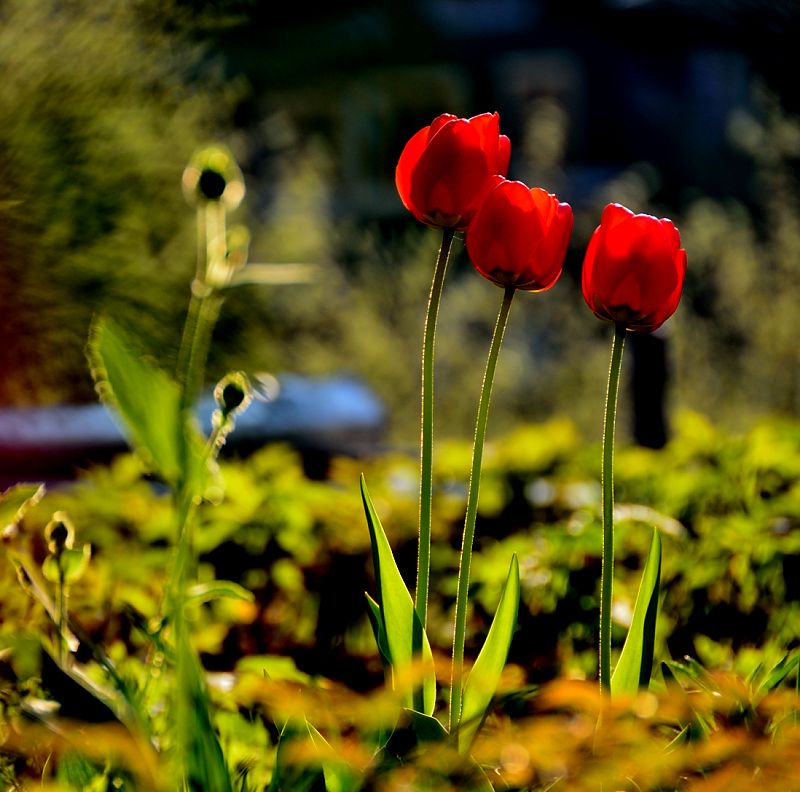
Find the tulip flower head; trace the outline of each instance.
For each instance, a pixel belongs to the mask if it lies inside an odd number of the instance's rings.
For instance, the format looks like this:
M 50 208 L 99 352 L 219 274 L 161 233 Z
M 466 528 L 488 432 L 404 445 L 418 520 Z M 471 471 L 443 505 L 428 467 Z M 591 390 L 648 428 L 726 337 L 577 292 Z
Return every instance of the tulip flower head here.
M 539 188 L 529 188 L 521 182 L 494 177 L 467 232 L 466 245 L 471 260 L 480 274 L 500 286 L 529 291 L 543 291 L 553 286 L 561 273 L 573 222 L 572 208 L 567 204 L 559 202 L 555 196 Z
M 680 247 L 680 236 L 677 228 L 669 219 L 634 213 L 619 204 L 610 204 L 604 210 L 600 224 L 590 240 L 583 265 L 582 288 L 585 302 L 598 318 L 617 323 L 624 323 L 628 330 L 646 332 L 656 330 L 675 312 L 681 296 L 687 264 L 686 251 Z
M 441 115 L 411 138 L 402 151 L 396 170 L 396 185 L 403 204 L 420 221 L 435 228 L 462 230 L 466 229 L 477 209 L 488 179 L 494 175 L 506 175 L 510 154 L 510 140 L 499 132 L 499 117 L 497 113 L 485 113 L 469 119 L 458 118 L 449 114 Z

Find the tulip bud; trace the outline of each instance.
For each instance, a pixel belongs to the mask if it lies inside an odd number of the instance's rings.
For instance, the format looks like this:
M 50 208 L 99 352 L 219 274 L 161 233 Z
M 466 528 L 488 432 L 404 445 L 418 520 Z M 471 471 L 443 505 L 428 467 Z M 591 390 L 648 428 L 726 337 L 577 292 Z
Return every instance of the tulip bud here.
M 495 177 L 490 184 L 467 232 L 466 243 L 470 259 L 480 274 L 500 286 L 529 291 L 542 291 L 550 288 L 560 276 L 573 223 L 573 214 L 570 206 L 540 188 L 529 188 L 521 182 Z
M 601 222 L 590 240 L 584 260 L 582 276 L 582 291 L 586 303 L 598 318 L 624 325 L 629 331 L 651 332 L 661 326 L 676 310 L 680 300 L 687 264 L 686 251 L 680 247 L 680 236 L 677 228 L 669 219 L 634 213 L 618 204 L 609 204 L 603 212 Z
M 410 139 L 401 153 L 396 170 L 396 185 L 403 204 L 418 220 L 433 227 L 463 230 L 467 228 L 477 208 L 488 179 L 495 175 L 506 176 L 510 156 L 510 143 L 508 137 L 499 134 L 499 117 L 497 113 L 486 113 L 469 119 L 461 119 L 447 113 L 437 117 L 430 126 L 423 128 Z

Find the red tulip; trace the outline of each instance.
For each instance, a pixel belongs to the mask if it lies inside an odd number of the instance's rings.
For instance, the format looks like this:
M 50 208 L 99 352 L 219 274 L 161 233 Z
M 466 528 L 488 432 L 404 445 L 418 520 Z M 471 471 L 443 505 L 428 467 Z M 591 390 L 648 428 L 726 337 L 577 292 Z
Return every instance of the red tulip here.
M 477 209 L 483 189 L 491 175 L 506 175 L 510 154 L 510 140 L 499 132 L 499 117 L 497 113 L 487 113 L 468 119 L 461 119 L 449 114 L 439 115 L 431 125 L 420 130 L 408 142 L 402 152 L 396 170 L 396 185 L 404 205 L 420 221 L 436 228 L 466 229 Z
M 495 177 L 484 198 L 467 232 L 466 243 L 470 258 L 480 274 L 499 285 L 529 291 L 542 291 L 550 288 L 560 276 L 573 223 L 572 208 L 540 188 L 529 188 L 521 182 Z
M 680 299 L 687 265 L 686 252 L 680 246 L 680 234 L 670 219 L 658 219 L 650 215 L 636 214 L 618 204 L 609 204 L 604 210 L 600 224 L 590 240 L 583 265 L 582 286 L 585 302 L 598 318 L 626 325 L 628 330 L 647 332 L 657 329 L 675 312 Z

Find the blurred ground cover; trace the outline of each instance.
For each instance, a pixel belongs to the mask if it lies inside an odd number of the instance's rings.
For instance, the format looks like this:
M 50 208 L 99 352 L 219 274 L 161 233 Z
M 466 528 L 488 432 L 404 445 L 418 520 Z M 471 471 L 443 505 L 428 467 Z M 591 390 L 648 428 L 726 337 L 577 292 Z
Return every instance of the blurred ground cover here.
M 623 447 L 617 457 L 620 576 L 616 620 L 624 625 L 652 525 L 661 529 L 665 544 L 660 639 L 662 655 L 697 657 L 723 667 L 741 650 L 791 648 L 800 636 L 799 595 L 793 571 L 800 562 L 800 443 L 800 425 L 786 421 L 761 421 L 748 434 L 728 435 L 697 414 L 683 412 L 676 423 L 676 436 L 662 452 Z M 231 580 L 256 592 L 256 603 L 213 603 L 200 610 L 198 636 L 207 664 L 229 671 L 244 653 L 292 655 L 304 671 L 354 682 L 352 658 L 374 661 L 361 594 L 370 587 L 369 538 L 361 522 L 354 471 L 365 469 L 369 474 L 401 567 L 408 574 L 414 561 L 416 498 L 414 460 L 396 455 L 369 460 L 335 459 L 327 481 L 306 478 L 299 453 L 272 445 L 245 461 L 227 460 L 221 465 L 226 484 L 223 501 L 202 511 L 196 546 L 202 558 L 201 579 Z M 524 604 L 512 655 L 532 681 L 540 682 L 558 673 L 590 675 L 595 661 L 591 641 L 597 617 L 596 588 L 600 548 L 596 448 L 584 444 L 571 421 L 556 419 L 545 424 L 525 426 L 488 443 L 479 513 L 473 590 L 477 603 L 494 603 L 507 571 L 504 560 L 512 549 L 520 555 Z M 154 615 L 168 558 L 169 510 L 166 496 L 148 481 L 135 457 L 123 456 L 110 469 L 97 468 L 73 486 L 56 488 L 26 516 L 20 536 L 6 541 L 30 543 L 37 558 L 45 552 L 42 530 L 54 508 L 68 512 L 82 541 L 93 545 L 92 565 L 70 594 L 72 610 L 105 645 L 129 639 L 131 608 L 147 619 Z M 434 515 L 434 578 L 441 582 L 433 596 L 431 638 L 444 651 L 454 593 L 459 522 L 463 518 L 465 457 L 460 442 L 441 445 L 436 475 L 438 497 Z M 15 634 L 34 615 L 4 563 L 3 634 Z M 473 640 L 486 628 L 487 612 L 479 610 L 469 627 Z M 338 675 L 332 657 L 343 662 Z
M 255 592 L 255 602 L 213 597 L 193 607 L 193 638 L 213 681 L 223 745 L 232 745 L 229 762 L 251 766 L 251 783 L 269 777 L 274 740 L 253 702 L 279 707 L 247 674 L 312 683 L 324 690 L 341 685 L 374 697 L 384 677 L 367 621 L 362 591 L 372 589 L 368 537 L 355 484 L 358 470 L 367 471 L 401 568 L 411 578 L 416 557 L 416 461 L 403 455 L 333 460 L 326 480 L 311 480 L 304 474 L 300 454 L 283 446 L 269 446 L 248 459 L 222 462 L 225 493 L 219 504 L 201 510 L 197 541 L 201 559 L 199 581 L 230 580 Z M 744 434 L 727 434 L 699 414 L 681 413 L 676 420 L 676 436 L 662 452 L 622 447 L 617 456 L 618 563 L 615 616 L 617 647 L 630 613 L 652 525 L 662 530 L 664 554 L 657 662 L 691 656 L 715 672 L 736 673 L 723 685 L 745 685 L 731 680 L 762 674 L 798 645 L 800 591 L 794 582 L 800 559 L 800 424 L 786 420 L 760 421 Z M 476 756 L 516 744 L 529 753 L 528 729 L 543 739 L 554 721 L 533 716 L 548 700 L 527 699 L 524 687 L 561 679 L 594 678 L 600 546 L 600 506 L 596 448 L 585 444 L 571 420 L 556 418 L 542 425 L 524 425 L 488 443 L 472 582 L 475 610 L 468 625 L 467 657 L 481 644 L 513 549 L 521 563 L 522 601 L 501 708 L 476 749 Z M 43 529 L 54 508 L 68 512 L 75 524 L 79 543 L 91 542 L 93 555 L 85 575 L 70 588 L 70 612 L 95 643 L 105 647 L 124 677 L 141 686 L 142 658 L 149 652 L 169 560 L 169 502 L 133 456 L 122 456 L 110 467 L 87 472 L 77 484 L 51 489 L 44 503 L 28 510 L 17 535 L 4 534 L 6 548 L 27 546 L 39 562 L 46 556 Z M 41 697 L 64 697 L 63 681 L 43 667 L 39 639 L 51 629 L 39 606 L 25 594 L 5 553 L 0 578 L 0 640 L 3 672 L 2 707 L 7 718 Z M 439 655 L 448 651 L 467 460 L 462 443 L 443 443 L 437 456 L 433 567 L 429 637 Z M 585 784 L 610 767 L 564 755 L 560 761 Z M 720 751 L 725 755 L 764 736 L 731 732 Z M 568 688 L 581 706 L 597 706 L 594 689 Z M 646 729 L 628 736 L 634 755 L 654 734 Z M 520 773 L 547 775 L 529 756 Z M 84 655 L 89 675 L 100 681 L 100 670 Z M 24 776 L 35 769 L 17 761 L 11 764 Z M 612 765 L 628 755 L 616 745 Z

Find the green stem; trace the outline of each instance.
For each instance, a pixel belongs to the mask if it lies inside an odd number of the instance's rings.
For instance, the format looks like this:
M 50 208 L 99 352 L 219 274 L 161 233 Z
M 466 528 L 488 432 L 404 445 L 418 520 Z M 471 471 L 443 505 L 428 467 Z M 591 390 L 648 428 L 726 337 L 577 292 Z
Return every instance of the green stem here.
M 226 221 L 224 207 L 214 202 L 198 209 L 198 237 L 205 236 L 205 244 L 199 237 L 197 271 L 191 286 L 191 298 L 182 336 L 177 365 L 177 375 L 181 388 L 181 411 L 186 419 L 202 387 L 213 328 L 217 320 L 222 300 L 216 288 L 216 279 L 225 267 L 225 252 Z
M 432 451 L 434 387 L 434 352 L 436 327 L 444 279 L 454 233 L 454 229 L 444 229 L 442 241 L 434 273 L 428 304 L 423 340 L 422 357 L 420 483 L 420 512 L 416 604 L 416 609 L 422 629 L 426 626 L 429 590 L 432 498 Z M 414 635 L 414 651 L 421 649 L 421 635 Z
M 59 662 L 63 668 L 67 654 L 65 632 L 66 613 L 65 612 L 66 601 L 65 592 L 65 579 L 62 556 L 57 558 L 59 575 L 57 596 L 58 604 L 58 646 Z
M 213 330 L 217 320 L 222 301 L 215 287 L 215 279 L 225 264 L 225 210 L 221 205 L 209 204 L 198 210 L 198 267 L 191 289 L 191 298 L 181 342 L 177 374 L 180 387 L 179 407 L 183 432 L 183 461 L 181 475 L 174 493 L 176 509 L 176 549 L 167 602 L 167 612 L 171 620 L 176 651 L 176 679 L 182 679 L 184 656 L 183 647 L 188 640 L 185 606 L 187 580 L 194 574 L 195 558 L 193 543 L 193 529 L 199 493 L 192 473 L 190 428 L 194 403 L 203 386 L 206 366 Z M 180 689 L 175 700 L 175 721 L 177 732 L 177 765 L 185 775 L 189 737 L 188 724 L 192 722 L 191 703 Z M 206 238 L 203 246 L 201 236 Z
M 203 387 L 206 366 L 213 330 L 219 315 L 222 299 L 215 290 L 199 296 L 193 294 L 192 302 L 196 307 L 196 321 L 195 321 L 183 376 L 181 380 L 181 409 L 185 420 L 189 420 L 194 403 Z M 190 318 L 186 318 L 189 325 Z
M 606 399 L 602 450 L 602 471 L 601 476 L 602 496 L 603 532 L 601 584 L 599 664 L 600 690 L 610 691 L 611 685 L 611 618 L 614 553 L 614 487 L 613 470 L 615 425 L 621 365 L 626 329 L 625 323 L 616 323 L 612 347 Z
M 460 719 L 462 702 L 462 681 L 470 570 L 480 483 L 480 474 L 492 387 L 500 348 L 502 344 L 515 287 L 508 286 L 505 292 L 492 337 L 480 398 L 477 417 L 460 564 L 458 580 L 451 679 L 450 715 L 449 724 L 451 734 L 455 733 Z

